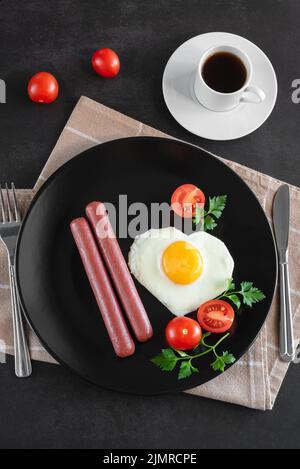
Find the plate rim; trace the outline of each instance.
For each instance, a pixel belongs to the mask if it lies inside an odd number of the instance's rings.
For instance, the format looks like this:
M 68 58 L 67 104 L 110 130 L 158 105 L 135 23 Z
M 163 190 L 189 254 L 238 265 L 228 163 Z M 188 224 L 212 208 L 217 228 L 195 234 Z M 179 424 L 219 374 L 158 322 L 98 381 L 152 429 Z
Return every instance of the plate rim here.
M 167 141 L 199 150 L 205 153 L 211 158 L 215 159 L 220 165 L 225 167 L 246 186 L 256 201 L 268 227 L 271 236 L 275 257 L 275 276 L 273 290 L 264 320 L 256 335 L 246 349 L 236 360 L 236 362 L 228 366 L 222 374 L 222 376 L 245 355 L 252 346 L 261 332 L 269 316 L 275 296 L 278 279 L 278 256 L 274 234 L 268 219 L 262 206 L 256 195 L 247 182 L 220 158 L 216 155 L 194 144 L 168 137 L 148 136 L 132 136 L 128 137 L 123 137 L 107 141 L 93 146 L 83 151 L 67 161 L 54 171 L 35 194 L 25 215 L 18 235 L 16 248 L 15 261 L 17 288 L 22 311 L 27 322 L 40 341 L 46 352 L 60 364 L 80 378 L 99 388 L 106 389 L 112 391 L 131 395 L 156 396 L 188 391 L 197 388 L 199 385 L 192 387 L 186 386 L 183 381 L 177 390 L 163 390 L 147 393 L 139 391 L 131 391 L 121 390 L 97 383 L 85 375 L 80 373 L 70 365 L 60 358 L 45 341 L 37 330 L 32 321 L 25 305 L 20 285 L 19 261 L 21 240 L 26 224 L 35 205 L 42 194 L 56 177 L 68 167 L 72 165 L 75 160 L 82 158 L 88 153 L 103 145 L 108 145 L 115 142 L 123 141 L 154 140 Z M 200 385 L 208 383 L 220 376 L 221 374 L 216 374 L 216 376 Z

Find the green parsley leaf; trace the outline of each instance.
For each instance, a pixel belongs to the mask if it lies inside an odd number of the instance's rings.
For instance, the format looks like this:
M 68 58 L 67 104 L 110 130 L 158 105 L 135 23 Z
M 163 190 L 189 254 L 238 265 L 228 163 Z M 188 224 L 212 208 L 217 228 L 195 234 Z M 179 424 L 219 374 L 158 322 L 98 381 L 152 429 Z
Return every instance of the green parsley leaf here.
M 265 296 L 258 288 L 254 287 L 252 282 L 242 282 L 241 285 L 241 292 L 240 292 L 243 297 L 243 303 L 251 307 L 252 307 L 253 304 L 258 302 L 264 299 L 266 297 Z
M 162 349 L 162 354 L 165 358 L 169 359 L 173 359 L 176 358 L 176 355 L 173 349 L 172 348 L 168 348 L 166 349 Z
M 228 279 L 228 281 L 226 291 L 227 292 L 231 290 L 234 290 L 235 288 L 235 284 L 233 280 L 233 278 L 232 278 Z
M 159 354 L 150 361 L 155 364 L 157 366 L 164 371 L 172 371 L 175 367 L 177 363 L 177 358 L 174 351 L 170 348 L 166 349 L 163 349 L 160 354 Z
M 178 379 L 184 379 L 192 375 L 191 365 L 190 361 L 182 361 L 180 365 L 179 373 L 178 375 Z
M 212 216 L 208 215 L 206 215 L 204 219 L 204 231 L 206 231 L 213 230 L 217 225 L 217 224 Z
M 233 354 L 231 354 L 226 351 L 227 352 L 223 352 L 223 354 L 222 358 L 225 364 L 231 364 L 235 363 L 236 360 Z
M 253 304 L 258 302 L 264 299 L 265 295 L 257 288 L 253 286 L 253 282 L 245 281 L 240 283 L 240 290 L 235 290 L 235 285 L 232 279 L 229 278 L 227 288 L 218 298 L 223 298 L 231 300 L 235 304 L 238 310 L 241 306 L 241 298 L 245 305 L 252 307 Z
M 223 195 L 219 196 L 209 197 L 209 207 L 207 213 L 202 206 L 196 205 L 194 214 L 193 218 L 193 222 L 196 226 L 201 222 L 203 222 L 203 229 L 206 231 L 213 230 L 217 225 L 215 220 L 220 218 L 225 207 L 227 199 L 227 195 Z
M 192 365 L 190 360 L 186 360 L 181 362 L 179 371 L 178 378 L 179 380 L 184 379 L 191 376 L 192 373 L 198 373 L 199 370 L 195 367 Z
M 223 354 L 222 356 L 218 356 L 214 362 L 211 365 L 214 371 L 219 371 L 224 372 L 227 365 L 234 363 L 236 361 L 234 356 L 233 355 L 228 353 L 229 352 L 223 352 Z
M 236 294 L 231 294 L 233 295 L 229 295 L 226 297 L 230 300 L 236 305 L 237 309 L 239 309 L 241 305 L 241 302 L 239 298 Z
M 221 357 L 217 357 L 215 361 L 211 364 L 211 368 L 212 367 L 214 371 L 219 371 L 224 372 L 225 370 L 225 365 Z
M 241 287 L 241 292 L 245 292 L 250 290 L 253 286 L 253 282 L 245 281 L 243 282 L 241 282 L 240 289 Z
M 227 197 L 227 195 L 220 195 L 222 196 L 217 196 L 210 198 L 209 199 L 209 208 L 208 213 L 212 215 L 218 219 L 220 218 L 224 209 L 226 205 Z
M 199 369 L 194 366 L 191 364 L 191 369 L 193 373 L 199 373 Z
M 195 210 L 195 212 L 193 218 L 193 222 L 196 226 L 197 225 L 203 220 L 204 220 L 204 208 L 199 206 L 200 205 L 196 205 Z

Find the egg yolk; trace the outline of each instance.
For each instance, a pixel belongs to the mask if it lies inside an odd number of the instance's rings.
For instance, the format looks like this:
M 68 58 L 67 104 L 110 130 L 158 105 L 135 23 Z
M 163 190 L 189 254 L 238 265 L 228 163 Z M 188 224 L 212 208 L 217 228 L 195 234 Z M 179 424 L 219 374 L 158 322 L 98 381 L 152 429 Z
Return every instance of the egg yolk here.
M 200 277 L 203 269 L 203 260 L 199 251 L 191 244 L 185 241 L 177 241 L 168 246 L 168 247 L 164 252 L 162 258 L 162 268 L 167 277 L 176 284 L 190 284 Z

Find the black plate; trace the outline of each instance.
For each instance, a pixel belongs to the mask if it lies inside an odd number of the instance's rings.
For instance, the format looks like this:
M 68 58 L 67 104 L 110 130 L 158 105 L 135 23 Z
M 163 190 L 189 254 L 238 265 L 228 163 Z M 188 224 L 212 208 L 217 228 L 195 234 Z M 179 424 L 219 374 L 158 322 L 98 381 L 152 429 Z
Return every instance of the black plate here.
M 164 346 L 164 329 L 169 319 L 173 317 L 164 306 L 142 287 L 138 285 L 139 292 L 152 322 L 155 334 L 150 342 L 137 345 L 135 356 L 125 359 L 118 359 L 113 351 L 70 233 L 69 224 L 73 218 L 83 215 L 86 204 L 94 199 L 117 204 L 119 194 L 128 194 L 128 202 L 142 201 L 149 206 L 151 202 L 169 202 L 173 190 L 181 184 L 189 182 L 198 185 L 208 195 L 228 194 L 228 203 L 218 226 L 212 233 L 225 242 L 235 261 L 234 277 L 236 281 L 250 280 L 265 293 L 266 299 L 251 309 L 244 309 L 237 319 L 234 331 L 222 348 L 231 352 L 238 358 L 246 352 L 259 332 L 267 316 L 272 300 L 277 277 L 276 256 L 273 236 L 265 215 L 256 197 L 243 180 L 218 159 L 194 146 L 173 140 L 147 137 L 122 139 L 102 144 L 85 152 L 64 165 L 46 182 L 36 196 L 22 226 L 17 249 L 17 276 L 21 301 L 28 320 L 47 350 L 60 362 L 90 381 L 109 389 L 140 394 L 153 394 L 180 391 L 205 383 L 218 375 L 208 366 L 212 359 L 210 355 L 198 363 L 200 373 L 178 382 L 176 373 L 161 372 L 150 361 Z M 120 239 L 120 244 L 126 259 L 132 239 Z

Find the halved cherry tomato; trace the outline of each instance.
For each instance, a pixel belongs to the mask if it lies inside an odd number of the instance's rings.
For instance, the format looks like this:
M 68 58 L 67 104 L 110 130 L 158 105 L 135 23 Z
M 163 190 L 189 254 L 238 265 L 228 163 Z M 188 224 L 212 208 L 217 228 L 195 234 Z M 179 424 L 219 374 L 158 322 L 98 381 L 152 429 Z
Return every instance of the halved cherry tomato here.
M 189 350 L 195 348 L 199 343 L 202 337 L 202 331 L 197 321 L 187 317 L 183 316 L 172 319 L 168 324 L 165 332 L 167 341 L 169 345 L 175 349 L 182 350 Z
M 59 86 L 57 81 L 55 77 L 51 73 L 47 72 L 38 72 L 29 80 L 27 88 L 28 94 L 31 100 L 38 103 L 46 104 L 51 103 L 57 98 L 59 90 Z
M 184 218 L 189 218 L 193 217 L 196 205 L 201 203 L 204 207 L 205 201 L 205 196 L 203 192 L 196 186 L 192 184 L 183 184 L 176 189 L 173 194 L 171 200 L 171 204 L 172 208 L 176 214 Z
M 210 300 L 201 305 L 198 311 L 197 316 L 199 322 L 202 328 L 209 332 L 216 333 L 221 333 L 225 332 L 230 329 L 233 323 L 235 315 L 233 308 L 230 304 L 223 300 Z
M 109 78 L 116 76 L 119 72 L 120 68 L 120 61 L 118 56 L 112 49 L 106 48 L 102 48 L 102 49 L 95 51 L 93 55 L 91 60 L 92 66 L 96 73 L 104 77 Z

